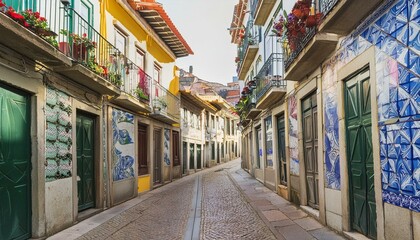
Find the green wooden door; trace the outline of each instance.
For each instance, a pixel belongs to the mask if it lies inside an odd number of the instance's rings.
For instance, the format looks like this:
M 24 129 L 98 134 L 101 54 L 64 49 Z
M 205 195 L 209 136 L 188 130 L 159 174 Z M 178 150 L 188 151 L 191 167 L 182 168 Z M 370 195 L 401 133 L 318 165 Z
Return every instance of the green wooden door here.
M 371 121 L 371 97 L 369 73 L 368 68 L 347 80 L 345 86 L 345 103 L 346 125 L 347 147 L 347 156 L 349 167 L 349 174 L 351 213 L 351 218 L 352 228 L 372 238 L 376 238 L 376 210 L 374 186 L 374 171 L 372 150 Z
M 161 148 L 162 144 L 162 134 L 161 130 L 155 128 L 154 133 L 154 155 L 153 170 L 154 168 L 153 175 L 153 181 L 156 185 L 157 184 L 162 182 L 162 152 Z
M 199 143 L 197 146 L 197 169 L 201 169 L 202 167 L 201 161 L 202 163 L 201 156 L 201 146 Z
M 189 169 L 193 169 L 191 170 L 195 169 L 195 155 L 194 144 L 192 143 L 190 143 L 190 162 Z
M 286 158 L 285 137 L 285 125 L 284 116 L 283 114 L 277 117 L 277 131 L 278 151 L 278 157 L 279 169 L 280 183 L 283 185 L 287 186 L 287 173 Z
M 30 108 L 29 97 L 24 94 L 14 90 L 0 86 L 0 182 L 0 239 L 26 239 L 30 237 L 31 225 L 31 212 L 30 181 L 31 163 L 30 159 L 31 155 L 30 132 Z
M 303 128 L 304 150 L 305 171 L 308 205 L 315 209 L 319 209 L 319 193 L 318 188 L 319 184 L 318 169 L 318 161 L 317 157 L 318 147 L 317 120 L 317 105 L 316 92 L 311 95 L 302 102 L 303 118 Z
M 183 174 L 186 174 L 187 172 L 187 159 L 188 149 L 187 149 L 188 147 L 187 142 L 183 142 Z
M 78 207 L 79 211 L 94 207 L 95 205 L 95 187 L 94 164 L 94 120 L 88 116 L 84 115 L 78 113 L 76 121 L 77 155 L 77 165 L 78 187 Z

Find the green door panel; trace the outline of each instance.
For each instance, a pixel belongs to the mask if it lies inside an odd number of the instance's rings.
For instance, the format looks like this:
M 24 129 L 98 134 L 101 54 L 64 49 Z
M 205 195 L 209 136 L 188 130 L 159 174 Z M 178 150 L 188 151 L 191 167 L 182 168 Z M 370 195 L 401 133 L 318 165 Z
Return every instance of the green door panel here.
M 351 207 L 351 218 L 352 228 L 371 238 L 376 238 L 376 212 L 374 182 L 374 174 L 372 148 L 371 105 L 371 95 L 369 73 L 368 68 L 351 77 L 345 84 L 345 104 L 347 148 L 347 156 L 349 167 L 349 176 Z
M 277 122 L 278 150 L 279 173 L 280 179 L 280 183 L 283 185 L 287 186 L 287 173 L 286 158 L 285 137 L 285 126 L 284 115 L 281 115 L 277 117 Z
M 94 159 L 94 141 L 93 137 L 94 133 L 94 119 L 84 115 L 78 114 L 76 118 L 77 157 L 77 165 L 78 187 L 78 203 L 79 211 L 94 207 L 95 199 L 95 192 Z
M 202 166 L 201 161 L 201 146 L 199 143 L 197 146 L 197 169 L 201 169 L 202 168 L 201 164 Z
M 194 144 L 190 143 L 190 169 L 195 169 L 194 158 L 195 158 L 194 151 Z
M 30 180 L 31 165 L 30 122 L 30 105 L 28 96 L 15 90 L 9 89 L 0 85 L 0 180 L 0 239 L 4 240 L 13 239 L 26 239 L 30 237 L 31 227 L 31 213 Z
M 319 208 L 319 197 L 318 184 L 319 180 L 318 173 L 318 166 L 317 153 L 318 149 L 317 118 L 317 106 L 316 93 L 313 93 L 302 101 L 303 128 L 304 150 L 305 173 L 308 204 L 310 207 L 317 209 Z

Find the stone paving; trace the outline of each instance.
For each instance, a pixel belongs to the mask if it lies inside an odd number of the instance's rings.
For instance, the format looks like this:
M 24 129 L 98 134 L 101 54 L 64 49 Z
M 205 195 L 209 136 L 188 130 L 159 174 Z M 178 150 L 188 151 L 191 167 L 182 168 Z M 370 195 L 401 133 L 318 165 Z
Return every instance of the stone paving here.
M 277 239 L 274 235 L 261 219 L 257 213 L 246 200 L 241 193 L 229 178 L 227 172 L 222 171 L 203 175 L 203 187 L 201 233 L 200 239 L 248 239 L 252 240 L 257 239 Z
M 344 238 L 327 228 L 298 208 L 264 186 L 240 168 L 240 160 L 238 159 L 188 176 L 149 192 L 127 202 L 98 214 L 84 221 L 49 238 L 50 240 L 59 239 L 173 239 L 280 239 L 294 240 L 317 239 L 328 240 Z M 190 234 L 189 231 L 194 232 L 196 227 L 198 234 Z M 201 200 L 200 204 L 194 203 L 195 199 Z
M 308 215 L 303 211 L 267 188 L 262 184 L 252 177 L 238 166 L 231 169 L 229 174 L 240 189 L 247 201 L 260 215 L 263 220 L 270 228 L 276 236 L 277 239 L 296 240 L 316 239 L 323 240 L 333 240 L 346 239 L 318 222 L 318 221 Z

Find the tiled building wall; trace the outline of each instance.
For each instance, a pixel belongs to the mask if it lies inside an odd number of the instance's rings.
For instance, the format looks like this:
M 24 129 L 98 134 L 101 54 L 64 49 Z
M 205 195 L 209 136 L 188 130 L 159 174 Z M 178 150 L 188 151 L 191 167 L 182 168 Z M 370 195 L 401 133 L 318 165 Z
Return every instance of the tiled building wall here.
M 387 1 L 359 26 L 352 35 L 343 40 L 339 52 L 323 67 L 323 92 L 325 107 L 325 139 L 326 155 L 325 153 L 327 188 L 340 189 L 340 183 L 338 157 L 338 127 L 336 85 L 336 74 L 337 70 L 373 45 L 376 53 L 376 67 L 375 71 L 377 80 L 378 124 L 380 131 L 380 151 L 381 159 L 383 199 L 386 202 L 420 212 L 420 72 L 420 6 L 418 0 L 400 0 L 398 1 Z
M 72 137 L 72 126 L 71 122 L 72 116 L 71 98 L 65 93 L 50 87 L 47 87 L 46 96 L 45 114 L 46 122 L 46 146 L 45 153 L 46 155 L 45 166 L 46 181 L 53 181 L 58 179 L 67 178 L 72 176 L 72 144 L 73 146 Z
M 113 137 L 111 149 L 111 159 L 113 175 L 113 180 L 117 181 L 129 178 L 134 177 L 134 166 L 135 152 L 134 137 L 135 139 L 134 130 L 134 115 L 114 108 L 112 111 L 112 129 Z
M 291 95 L 288 99 L 288 109 L 289 131 L 289 140 L 290 162 L 290 173 L 294 175 L 299 175 L 299 159 L 298 138 L 298 131 L 297 110 L 297 102 L 296 97 L 295 95 Z

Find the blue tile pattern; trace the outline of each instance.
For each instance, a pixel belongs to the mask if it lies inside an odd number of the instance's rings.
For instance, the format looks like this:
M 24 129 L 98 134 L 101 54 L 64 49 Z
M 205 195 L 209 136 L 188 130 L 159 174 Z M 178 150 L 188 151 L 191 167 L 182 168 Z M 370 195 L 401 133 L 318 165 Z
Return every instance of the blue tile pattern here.
M 117 181 L 129 178 L 134 177 L 134 161 L 135 157 L 134 134 L 134 115 L 114 108 L 112 111 L 112 127 L 113 137 L 111 149 L 112 153 L 111 159 L 112 162 L 113 180 Z
M 337 53 L 323 67 L 323 89 L 325 128 L 325 148 L 326 188 L 340 189 L 339 155 L 337 103 L 336 88 L 336 71 L 372 46 L 376 47 L 376 69 L 372 69 L 376 76 L 376 81 L 379 128 L 380 154 L 382 177 L 383 201 L 399 206 L 420 212 L 420 57 L 420 4 L 418 0 L 398 0 L 393 3 L 388 0 L 350 35 L 343 40 Z
M 164 129 L 164 150 L 163 152 L 164 156 L 164 160 L 165 166 L 170 166 L 171 162 L 170 157 L 170 129 Z
M 323 81 L 327 83 L 327 87 L 323 90 L 324 111 L 325 127 L 325 135 L 324 139 L 325 143 L 325 187 L 333 189 L 341 189 L 339 151 L 339 131 L 337 107 L 337 85 L 334 81 L 336 78 L 336 64 L 327 64 L 325 67 L 325 71 Z
M 420 17 L 419 2 L 415 0 L 399 0 L 387 11 L 363 31 L 360 36 L 376 47 L 376 70 L 378 114 L 380 134 L 380 154 L 382 177 L 383 201 L 392 204 L 420 212 L 420 146 L 419 142 L 420 136 L 420 83 L 419 79 L 420 73 Z

